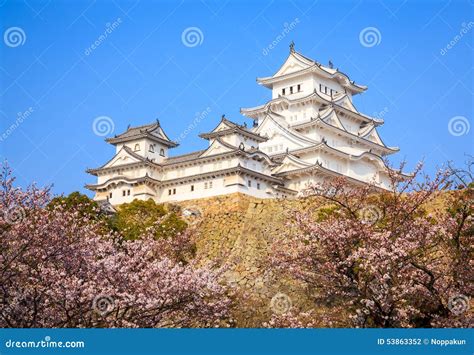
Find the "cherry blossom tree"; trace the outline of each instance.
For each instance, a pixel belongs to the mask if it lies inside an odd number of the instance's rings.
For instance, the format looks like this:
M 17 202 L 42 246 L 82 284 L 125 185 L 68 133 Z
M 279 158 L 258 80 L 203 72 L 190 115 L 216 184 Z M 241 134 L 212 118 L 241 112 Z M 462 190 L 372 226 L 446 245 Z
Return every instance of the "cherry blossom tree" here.
M 472 280 L 474 275 L 472 266 L 473 208 L 474 195 L 471 187 L 456 191 L 449 190 L 455 177 L 450 170 L 439 172 L 433 180 L 422 174 L 420 164 L 412 176 L 404 177 L 395 172 L 391 173 L 393 191 L 381 191 L 372 186 L 349 188 L 344 178 L 311 187 L 312 195 L 317 195 L 324 207 L 312 212 L 296 212 L 291 223 L 299 231 L 277 237 L 273 243 L 271 263 L 278 270 L 304 282 L 313 295 L 316 303 L 329 302 L 338 306 L 343 305 L 351 311 L 351 325 L 361 327 L 404 327 L 469 326 L 472 321 L 469 303 L 473 291 Z M 286 322 L 297 326 L 305 326 L 291 313 Z M 280 315 L 273 323 L 285 324 Z
M 189 235 L 182 234 L 175 238 L 155 239 L 152 226 L 137 240 L 127 240 L 116 233 L 108 232 L 101 223 L 78 210 L 58 204 L 51 208 L 45 208 L 51 200 L 49 191 L 32 186 L 24 191 L 14 187 L 10 169 L 5 164 L 0 177 L 0 327 L 197 327 L 228 326 L 229 299 L 226 295 L 226 288 L 219 283 L 221 271 L 211 265 L 199 266 L 191 259 L 184 261 L 190 242 Z

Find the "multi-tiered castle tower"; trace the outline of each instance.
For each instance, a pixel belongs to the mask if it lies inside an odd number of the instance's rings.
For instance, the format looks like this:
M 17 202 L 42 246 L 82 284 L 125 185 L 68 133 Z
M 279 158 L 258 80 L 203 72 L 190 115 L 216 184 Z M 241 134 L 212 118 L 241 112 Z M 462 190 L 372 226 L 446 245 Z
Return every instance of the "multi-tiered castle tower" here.
M 352 102 L 352 97 L 368 89 L 350 80 L 347 75 L 330 66 L 324 66 L 298 53 L 291 44 L 288 58 L 274 76 L 256 79 L 258 83 L 272 90 L 272 99 L 265 104 L 257 107 L 241 109 L 242 114 L 255 120 L 251 128 L 231 122 L 223 116 L 213 131 L 199 135 L 210 142 L 206 149 L 178 156 L 169 156 L 168 150 L 178 145 L 169 139 L 158 121 L 150 125 L 128 128 L 125 132 L 107 140 L 116 147 L 116 155 L 100 168 L 87 170 L 98 177 L 97 183 L 85 186 L 96 192 L 95 200 L 107 200 L 114 205 L 138 199 L 152 198 L 158 202 L 185 200 L 239 192 L 262 198 L 299 196 L 311 184 L 344 175 L 349 184 L 359 184 L 372 183 L 382 188 L 390 188 L 388 169 L 383 158 L 399 149 L 387 146 L 382 141 L 377 131 L 383 120 L 370 117 L 357 111 Z
M 309 183 L 316 182 L 337 175 L 343 175 L 354 183 L 371 182 L 388 189 L 390 183 L 383 157 L 398 151 L 398 147 L 389 147 L 384 144 L 377 131 L 377 127 L 383 124 L 383 120 L 370 117 L 359 112 L 353 104 L 352 97 L 368 89 L 350 80 L 348 76 L 331 66 L 327 67 L 306 57 L 295 50 L 292 43 L 288 58 L 273 76 L 257 79 L 258 83 L 272 90 L 272 99 L 265 104 L 257 107 L 242 109 L 240 113 L 258 121 L 258 127 L 255 132 L 269 139 L 258 147 L 280 165 L 271 171 L 274 176 L 287 178 L 287 188 L 300 191 Z

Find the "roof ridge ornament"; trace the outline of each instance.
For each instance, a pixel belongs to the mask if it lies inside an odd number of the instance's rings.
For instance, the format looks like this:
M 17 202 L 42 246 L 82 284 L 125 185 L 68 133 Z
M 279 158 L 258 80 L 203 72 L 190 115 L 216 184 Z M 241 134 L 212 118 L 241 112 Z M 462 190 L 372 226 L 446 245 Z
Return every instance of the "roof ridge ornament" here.
M 333 69 L 334 67 L 334 65 L 332 61 L 330 60 L 329 59 L 328 65 L 330 69 Z
M 157 117 L 156 122 L 156 123 L 159 127 L 160 125 L 161 127 L 159 119 Z
M 294 53 L 295 51 L 295 45 L 294 41 L 291 41 L 290 46 L 289 44 L 290 53 Z

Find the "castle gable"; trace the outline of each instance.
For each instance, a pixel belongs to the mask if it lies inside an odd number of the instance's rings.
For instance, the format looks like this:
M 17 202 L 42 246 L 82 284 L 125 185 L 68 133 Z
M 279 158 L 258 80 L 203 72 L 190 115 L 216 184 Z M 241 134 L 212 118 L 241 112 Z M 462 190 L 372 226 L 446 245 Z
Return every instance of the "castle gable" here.
M 299 159 L 293 155 L 289 154 L 287 154 L 281 162 L 279 166 L 272 170 L 272 174 L 276 174 L 284 172 L 291 171 L 304 168 L 309 167 L 312 165 L 300 159 Z
M 135 153 L 129 148 L 125 146 L 123 146 L 115 156 L 101 168 L 108 168 L 128 164 L 140 162 L 145 160 L 144 158 Z
M 237 149 L 236 147 L 233 147 L 228 144 L 225 143 L 219 139 L 216 139 L 212 141 L 212 142 L 208 148 L 208 149 L 203 152 L 200 156 L 200 157 L 204 157 L 209 156 L 220 154 L 227 153 Z

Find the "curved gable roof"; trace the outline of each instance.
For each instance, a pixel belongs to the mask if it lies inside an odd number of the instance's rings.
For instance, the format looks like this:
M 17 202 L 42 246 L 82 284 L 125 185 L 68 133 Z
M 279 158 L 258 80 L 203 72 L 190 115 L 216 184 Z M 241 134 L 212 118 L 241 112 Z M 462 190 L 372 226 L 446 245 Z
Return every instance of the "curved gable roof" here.
M 342 85 L 356 94 L 367 90 L 366 86 L 355 84 L 345 73 L 341 72 L 337 69 L 327 67 L 309 58 L 294 50 L 290 50 L 290 54 L 282 65 L 273 76 L 267 77 L 257 78 L 258 83 L 272 89 L 274 82 L 291 77 L 312 72 L 320 76 L 330 79 L 335 79 Z
M 148 138 L 169 147 L 174 147 L 178 146 L 178 143 L 171 141 L 162 128 L 158 120 L 155 123 L 151 124 L 134 127 L 128 127 L 126 131 L 122 133 L 111 138 L 106 139 L 107 142 L 113 144 L 123 143 L 143 138 Z

